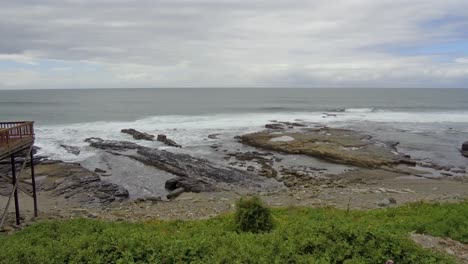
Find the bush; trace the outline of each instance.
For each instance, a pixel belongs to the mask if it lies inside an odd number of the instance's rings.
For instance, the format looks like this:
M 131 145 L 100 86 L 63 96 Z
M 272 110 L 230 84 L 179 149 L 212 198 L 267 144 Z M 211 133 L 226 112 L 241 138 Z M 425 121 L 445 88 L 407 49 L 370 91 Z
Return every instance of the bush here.
M 260 198 L 256 197 L 249 198 L 251 199 L 242 198 L 237 202 L 236 206 L 235 219 L 235 223 L 237 231 L 246 232 L 257 233 L 270 232 L 273 228 L 273 221 L 270 210 L 266 205 L 264 205 Z

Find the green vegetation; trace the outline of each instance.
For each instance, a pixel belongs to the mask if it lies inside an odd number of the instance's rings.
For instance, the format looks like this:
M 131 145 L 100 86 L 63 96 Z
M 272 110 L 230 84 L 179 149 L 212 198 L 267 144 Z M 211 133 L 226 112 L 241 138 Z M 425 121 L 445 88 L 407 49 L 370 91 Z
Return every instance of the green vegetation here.
M 236 206 L 235 219 L 235 223 L 237 231 L 244 232 L 260 233 L 265 232 L 270 232 L 273 228 L 273 221 L 270 210 L 258 197 L 253 197 L 249 199 L 242 198 L 237 202 Z
M 422 232 L 437 236 L 447 236 L 468 244 L 468 202 L 456 204 L 427 204 L 421 203 L 395 208 L 365 211 L 345 211 L 332 208 L 289 208 L 271 210 L 276 227 L 268 233 L 237 232 L 233 215 L 227 215 L 208 220 L 196 221 L 158 221 L 146 223 L 107 222 L 86 219 L 63 221 L 58 220 L 39 223 L 10 236 L 0 236 L 0 263 L 193 263 L 378 263 L 384 263 L 388 259 L 393 259 L 397 264 L 410 263 L 454 263 L 452 259 L 444 255 L 423 249 L 408 239 L 408 233 L 412 231 Z

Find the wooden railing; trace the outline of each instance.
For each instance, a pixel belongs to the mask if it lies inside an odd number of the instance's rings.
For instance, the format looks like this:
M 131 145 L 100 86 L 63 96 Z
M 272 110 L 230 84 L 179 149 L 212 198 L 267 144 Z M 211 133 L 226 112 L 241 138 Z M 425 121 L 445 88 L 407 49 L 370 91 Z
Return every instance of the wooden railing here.
M 24 121 L 20 122 L 0 122 L 0 147 L 6 147 L 15 141 L 23 139 L 28 139 L 26 138 L 33 139 L 34 137 L 34 130 L 33 126 L 34 122 L 32 121 Z

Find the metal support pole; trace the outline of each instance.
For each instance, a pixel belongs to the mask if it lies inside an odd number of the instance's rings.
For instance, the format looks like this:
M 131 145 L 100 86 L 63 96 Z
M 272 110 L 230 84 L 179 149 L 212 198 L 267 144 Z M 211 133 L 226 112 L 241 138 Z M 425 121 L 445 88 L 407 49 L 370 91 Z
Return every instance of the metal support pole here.
M 14 194 L 15 205 L 16 223 L 18 225 L 20 225 L 20 217 L 19 208 L 18 193 L 16 188 L 15 187 Z M 15 158 L 13 153 L 11 156 L 11 163 L 12 177 L 12 181 L 13 187 L 15 186 L 16 182 L 16 171 Z
M 33 152 L 33 150 L 31 150 L 30 155 L 30 163 L 31 173 L 32 187 L 33 193 L 34 211 L 34 216 L 37 217 L 38 215 L 37 199 L 36 190 L 35 176 L 34 169 Z

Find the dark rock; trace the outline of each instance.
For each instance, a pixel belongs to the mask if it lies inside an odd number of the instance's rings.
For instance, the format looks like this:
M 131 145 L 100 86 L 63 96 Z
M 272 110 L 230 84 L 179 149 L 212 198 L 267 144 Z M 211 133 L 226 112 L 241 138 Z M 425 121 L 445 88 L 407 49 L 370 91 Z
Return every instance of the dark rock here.
M 153 141 L 154 139 L 154 135 L 150 135 L 150 134 L 138 131 L 134 129 L 130 128 L 131 129 L 122 129 L 121 132 L 124 133 L 131 135 L 132 135 L 133 138 L 137 140 L 144 140 Z
M 282 121 L 284 122 L 276 122 L 282 124 L 283 124 L 291 128 L 296 127 L 304 127 L 308 126 L 302 123 L 296 122 L 286 122 Z
M 248 166 L 247 169 L 247 171 L 254 171 L 255 169 L 255 167 L 253 166 Z
M 403 158 L 405 159 L 400 159 L 400 163 L 412 166 L 416 166 L 417 162 L 409 159 L 407 159 Z
M 271 124 L 267 124 L 266 123 L 265 128 L 270 129 L 278 130 L 283 129 L 286 127 L 282 124 L 277 123 L 273 123 Z
M 40 164 L 47 165 L 54 164 L 63 163 L 63 161 L 59 160 L 45 160 L 40 162 L 42 163 Z
M 208 138 L 211 139 L 218 139 L 218 136 L 221 134 L 217 133 L 216 134 L 212 134 L 208 135 Z
M 176 148 L 181 148 L 182 146 L 178 144 L 174 141 L 170 139 L 168 139 L 166 135 L 162 134 L 160 134 L 157 136 L 157 140 L 164 143 L 165 144 L 169 146 L 178 147 Z
M 165 184 L 165 188 L 170 191 L 172 191 L 178 188 L 184 188 L 185 191 L 198 193 L 199 192 L 209 192 L 216 191 L 217 189 L 214 185 L 208 182 L 201 179 L 197 179 L 185 177 L 176 177 L 178 178 L 169 179 Z
M 41 148 L 37 146 L 34 145 L 32 149 L 32 152 L 34 156 Z
M 99 168 L 95 168 L 94 172 L 99 173 L 106 173 L 106 171 Z
M 250 175 L 243 171 L 215 164 L 203 159 L 193 157 L 187 154 L 173 153 L 166 151 L 143 147 L 136 152 L 140 155 L 131 155 L 131 157 L 144 163 L 166 171 L 179 176 L 185 177 L 210 179 L 219 182 L 233 183 L 248 182 L 256 178 L 252 175 Z
M 461 153 L 463 156 L 468 157 L 468 141 L 466 142 L 465 142 L 462 144 Z
M 181 178 L 182 177 L 176 177 L 178 178 L 173 178 L 166 181 L 165 184 L 165 189 L 166 189 L 170 191 L 171 191 L 177 188 L 177 185 Z
M 172 191 L 168 194 L 166 195 L 167 199 L 173 199 L 180 195 L 181 194 L 185 191 L 184 188 L 178 188 Z
M 79 147 L 66 145 L 64 144 L 60 144 L 60 147 L 64 148 L 67 152 L 75 155 L 79 155 L 80 154 L 80 150 Z
M 302 123 L 294 122 L 293 121 L 292 126 L 301 127 L 306 127 L 307 125 Z
M 467 141 L 463 143 L 462 146 L 461 150 L 464 151 L 468 151 L 468 141 Z
M 92 205 L 92 204 L 99 205 L 106 205 L 117 200 L 117 202 L 127 199 L 129 195 L 128 191 L 122 187 L 115 184 L 101 181 L 98 175 L 92 173 L 77 165 L 68 165 L 68 170 L 73 169 L 73 174 L 56 183 L 48 189 L 52 191 L 53 195 L 65 197 L 67 199 L 73 199 L 85 204 Z M 67 169 L 67 166 L 63 167 Z
M 105 140 L 98 138 L 92 137 L 94 138 L 89 138 L 85 139 L 85 142 L 90 143 L 90 146 L 101 149 L 108 150 L 121 150 L 132 149 L 136 149 L 140 147 L 138 144 L 131 142 L 125 141 Z
M 262 177 L 249 172 L 219 164 L 213 163 L 205 159 L 197 158 L 187 154 L 179 153 L 173 153 L 168 151 L 145 147 L 129 142 L 123 142 L 98 139 L 93 139 L 92 147 L 100 148 L 109 151 L 113 154 L 126 156 L 141 162 L 145 164 L 184 178 L 183 182 L 179 179 L 177 187 L 182 186 L 188 191 L 208 191 L 214 189 L 213 186 L 218 186 L 220 183 L 222 187 L 231 188 L 235 185 L 244 187 L 246 189 L 267 191 L 273 189 L 278 189 L 281 185 L 274 181 L 269 181 Z M 137 149 L 136 153 L 128 153 L 124 147 L 129 147 L 129 149 Z

